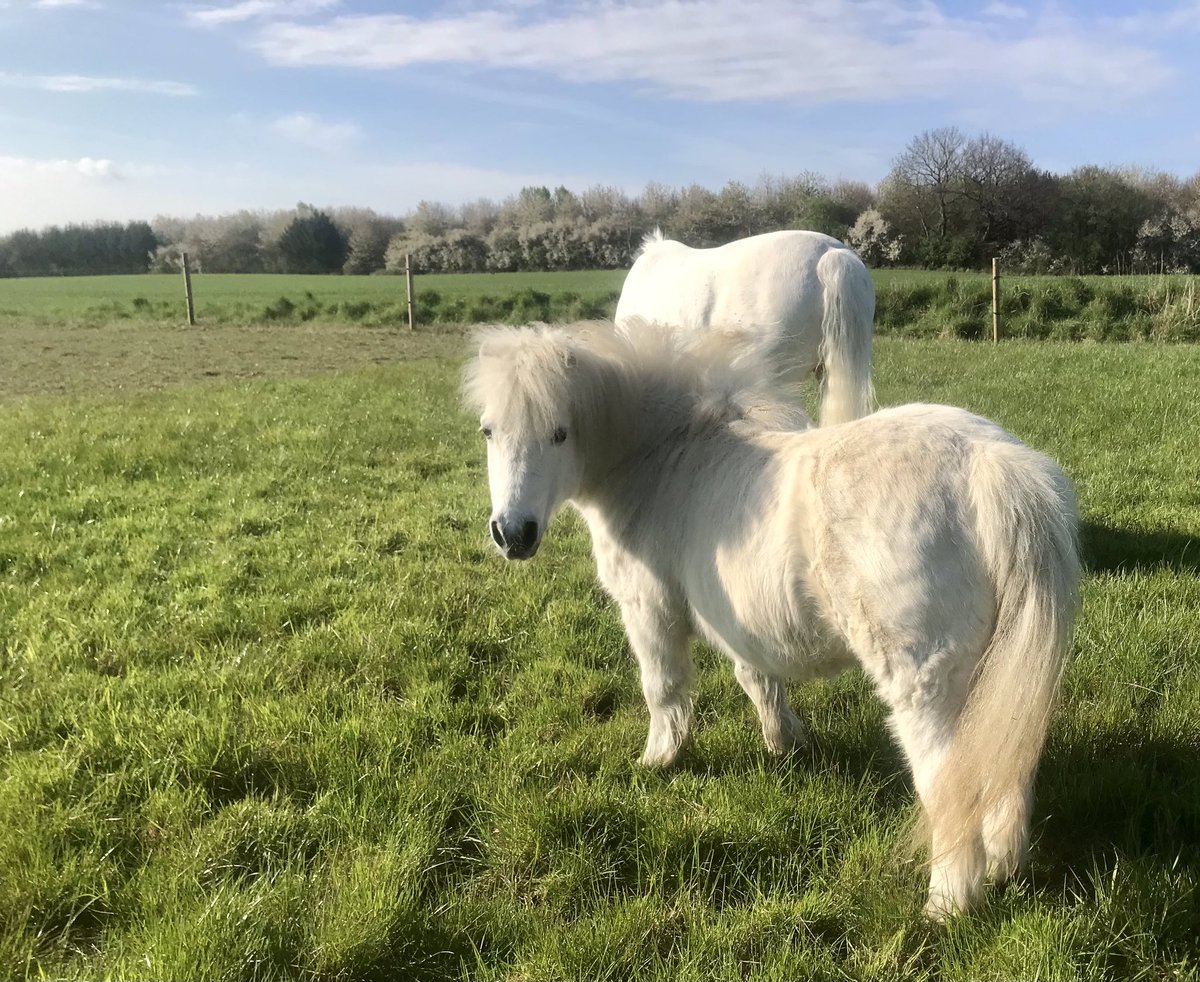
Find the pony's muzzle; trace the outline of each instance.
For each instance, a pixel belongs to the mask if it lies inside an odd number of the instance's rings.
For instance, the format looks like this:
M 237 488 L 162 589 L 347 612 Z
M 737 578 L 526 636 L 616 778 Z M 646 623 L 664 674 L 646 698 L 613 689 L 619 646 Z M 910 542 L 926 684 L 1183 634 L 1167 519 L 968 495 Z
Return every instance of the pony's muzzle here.
M 492 518 L 489 526 L 492 540 L 508 560 L 517 559 L 522 560 L 531 558 L 537 551 L 540 542 L 539 527 L 535 520 L 527 520 L 509 523 Z

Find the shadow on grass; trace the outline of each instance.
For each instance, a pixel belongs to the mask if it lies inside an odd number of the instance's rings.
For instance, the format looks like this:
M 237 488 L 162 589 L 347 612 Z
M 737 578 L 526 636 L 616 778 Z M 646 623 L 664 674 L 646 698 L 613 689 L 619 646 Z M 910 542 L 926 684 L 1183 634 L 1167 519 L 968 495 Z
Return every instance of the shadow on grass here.
M 1100 873 L 1102 880 L 1132 859 L 1166 874 L 1170 871 L 1200 870 L 1200 768 L 1200 738 L 1173 740 L 1139 734 L 1133 727 L 1110 730 L 1091 741 L 1065 744 L 1057 741 L 1048 747 L 1041 764 L 1036 785 L 1034 864 L 1049 872 L 1052 878 L 1090 893 L 1089 874 Z
M 1117 572 L 1150 571 L 1163 568 L 1183 572 L 1200 572 L 1200 535 L 1169 529 L 1143 530 L 1110 526 L 1101 522 L 1086 521 L 1081 524 L 1082 551 L 1085 567 L 1093 572 Z

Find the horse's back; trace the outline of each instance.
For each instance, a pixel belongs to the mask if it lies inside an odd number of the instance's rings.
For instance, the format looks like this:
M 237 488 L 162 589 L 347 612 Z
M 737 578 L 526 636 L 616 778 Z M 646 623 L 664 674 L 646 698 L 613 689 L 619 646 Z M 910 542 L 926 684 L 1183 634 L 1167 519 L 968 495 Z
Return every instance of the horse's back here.
M 856 421 L 779 439 L 796 442 L 795 457 L 812 477 L 811 497 L 802 520 L 810 526 L 814 565 L 829 597 L 862 603 L 874 597 L 872 620 L 877 643 L 884 634 L 893 648 L 904 647 L 918 636 L 963 650 L 976 650 L 991 628 L 1000 584 L 994 568 L 995 540 L 1015 538 L 1029 531 L 1013 527 L 1020 521 L 1069 528 L 1075 523 L 1068 480 L 1054 461 L 1022 443 L 993 421 L 954 407 L 916 404 L 885 410 Z M 855 646 L 864 657 L 874 642 Z M 854 620 L 849 610 L 841 612 L 846 624 Z
M 783 333 L 794 333 L 803 323 L 819 326 L 824 302 L 817 269 L 821 257 L 831 250 L 848 248 L 841 242 L 823 233 L 797 230 L 783 230 L 745 238 L 717 247 L 697 250 L 672 240 L 650 241 L 627 275 L 617 307 L 616 322 L 620 326 L 635 318 L 692 330 L 754 328 L 766 329 L 777 326 Z

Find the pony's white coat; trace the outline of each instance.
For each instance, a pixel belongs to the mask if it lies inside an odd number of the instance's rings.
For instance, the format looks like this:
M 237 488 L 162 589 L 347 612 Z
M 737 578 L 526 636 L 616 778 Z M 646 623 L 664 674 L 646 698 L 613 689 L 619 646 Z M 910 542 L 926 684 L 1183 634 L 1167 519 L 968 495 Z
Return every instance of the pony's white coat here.
M 959 409 L 924 404 L 893 408 L 841 426 L 803 429 L 789 410 L 763 403 L 756 387 L 726 366 L 739 364 L 732 350 L 692 351 L 664 334 L 496 328 L 482 335 L 479 357 L 467 369 L 465 391 L 488 433 L 494 527 L 537 530 L 533 540 L 507 555 L 528 558 L 560 503 L 572 501 L 589 525 L 600 581 L 618 604 L 639 666 L 651 722 L 643 762 L 668 765 L 688 740 L 692 717 L 690 636 L 698 633 L 726 653 L 759 715 L 768 748 L 781 753 L 804 738 L 802 724 L 789 707 L 783 681 L 833 673 L 858 664 L 890 710 L 890 725 L 909 762 L 932 837 L 928 913 L 940 918 L 976 900 L 986 871 L 1001 879 L 1016 869 L 1027 847 L 1031 786 L 1078 604 L 1077 511 L 1068 481 L 1054 462 L 1017 441 L 993 423 Z
M 716 329 L 741 333 L 753 346 L 759 362 L 777 380 L 795 386 L 813 372 L 821 379 L 821 424 L 833 424 L 864 416 L 872 409 L 871 350 L 875 297 L 871 276 L 857 255 L 840 241 L 815 231 L 785 230 L 749 237 L 712 249 L 694 249 L 665 237 L 657 230 L 647 238 L 623 285 L 614 321 L 626 329 L 636 320 L 666 326 L 690 335 Z

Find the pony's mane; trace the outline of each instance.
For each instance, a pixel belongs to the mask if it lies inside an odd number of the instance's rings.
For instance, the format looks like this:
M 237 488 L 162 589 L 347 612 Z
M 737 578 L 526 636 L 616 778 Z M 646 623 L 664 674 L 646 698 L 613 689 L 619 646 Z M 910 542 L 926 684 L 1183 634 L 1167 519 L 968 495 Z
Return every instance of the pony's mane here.
M 695 339 L 683 339 L 677 331 L 634 320 L 618 329 L 606 322 L 567 327 L 491 327 L 477 333 L 479 354 L 465 370 L 463 391 L 467 405 L 513 424 L 546 432 L 564 423 L 567 412 L 584 419 L 602 419 L 621 400 L 628 404 L 644 392 L 710 423 L 727 424 L 742 422 L 769 429 L 806 429 L 812 421 L 783 394 L 752 346 L 734 332 L 711 332 Z
M 633 258 L 635 260 L 647 252 L 653 247 L 667 240 L 660 227 L 656 226 L 653 231 L 646 234 L 643 238 L 640 246 Z

